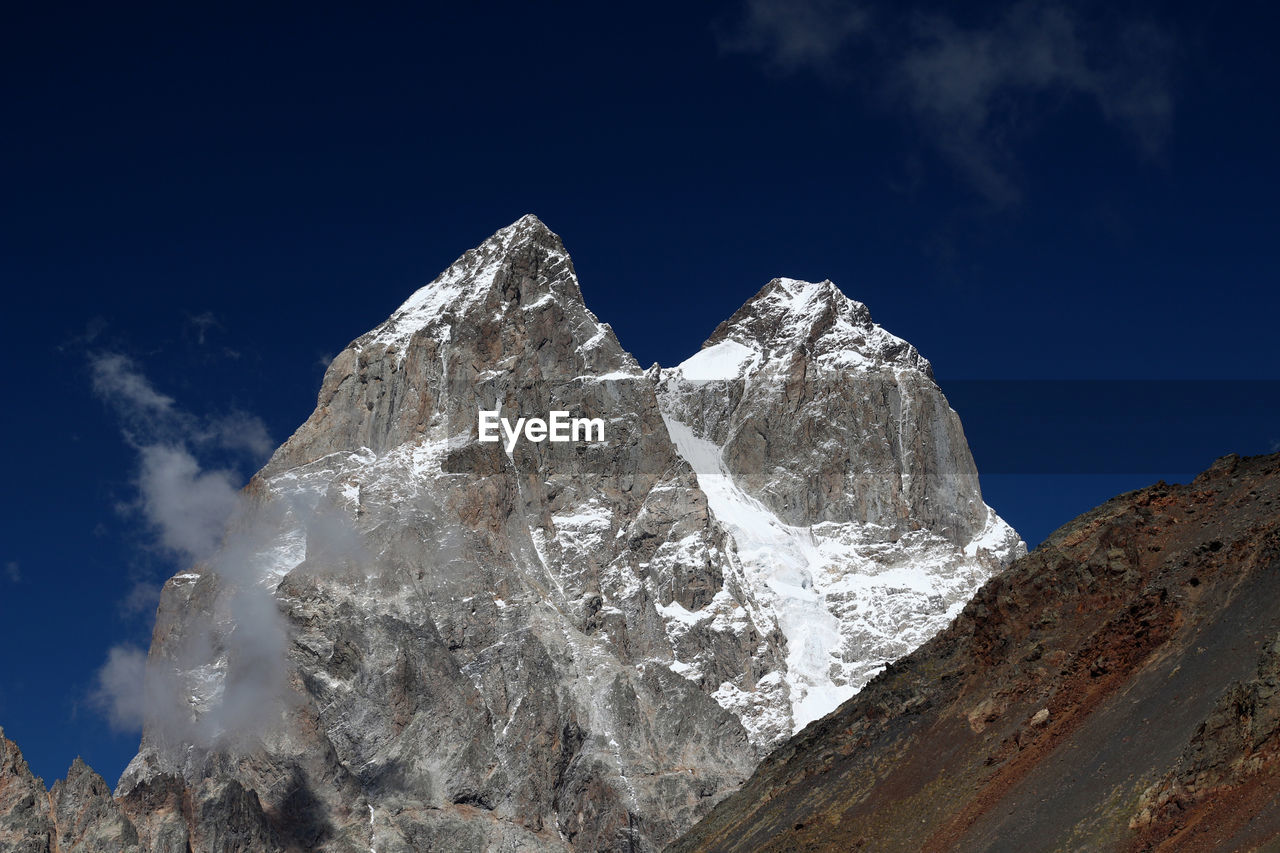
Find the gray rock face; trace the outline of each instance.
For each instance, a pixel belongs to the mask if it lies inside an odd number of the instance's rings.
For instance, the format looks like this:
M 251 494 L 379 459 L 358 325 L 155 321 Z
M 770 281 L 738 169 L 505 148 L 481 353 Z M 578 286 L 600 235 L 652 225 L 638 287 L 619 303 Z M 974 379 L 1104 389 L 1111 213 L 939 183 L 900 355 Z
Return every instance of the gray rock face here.
M 103 778 L 77 757 L 65 778 L 55 783 L 52 791 L 46 791 L 43 781 L 32 774 L 16 744 L 6 738 L 0 728 L 0 849 L 8 853 L 99 853 L 105 851 L 124 853 L 142 853 L 136 829 L 117 804 Z
M 52 813 L 57 830 L 59 853 L 92 853 L 109 850 L 125 853 L 139 853 L 141 849 L 137 831 L 112 797 L 111 790 L 102 777 L 77 757 L 65 778 L 55 783 L 49 795 Z
M 225 578 L 197 568 L 166 586 L 151 661 L 175 687 L 185 725 L 149 724 L 141 753 L 120 784 L 125 796 L 162 774 L 191 781 L 206 776 L 211 762 L 257 796 L 280 838 L 291 795 L 317 816 L 304 842 L 315 849 L 655 849 L 675 836 L 749 773 L 759 754 L 737 717 L 710 696 L 726 680 L 750 690 L 757 676 L 782 665 L 776 626 L 752 621 L 753 601 L 725 558 L 724 531 L 711 519 L 696 479 L 667 436 L 652 383 L 583 304 L 571 263 L 557 237 L 529 216 L 469 253 L 381 325 L 339 354 L 326 375 L 316 411 L 251 484 L 260 517 L 272 516 L 266 548 L 255 548 L 259 580 L 287 621 L 287 691 L 251 762 L 221 762 L 224 732 L 217 731 L 218 703 L 238 675 L 220 612 L 232 610 Z M 604 421 L 606 441 L 598 443 L 519 443 L 512 449 L 477 441 L 477 411 L 497 407 L 512 419 L 560 410 Z M 708 665 L 699 681 L 681 676 L 665 609 L 720 614 L 680 634 L 682 643 L 703 649 Z M 307 501 L 353 546 L 326 554 Z M 208 750 L 187 749 L 192 730 L 210 733 Z M 299 780 L 301 795 L 277 778 Z
M 49 813 L 49 803 L 43 781 L 33 775 L 16 744 L 6 738 L 0 728 L 0 849 L 17 853 L 49 853 L 56 837 L 53 822 Z
M 1018 538 L 984 506 L 960 427 L 914 349 L 871 324 L 867 310 L 829 286 L 775 281 L 717 331 L 701 354 L 670 371 L 643 371 L 583 303 L 573 265 L 557 235 L 527 216 L 468 252 L 379 326 L 347 347 L 328 368 L 314 412 L 253 479 L 221 553 L 165 584 L 148 665 L 149 716 L 141 749 L 116 788 L 119 807 L 143 850 L 502 851 L 661 850 L 745 779 L 768 749 L 854 691 L 883 661 L 917 643 L 1012 552 Z M 603 423 L 604 441 L 491 443 L 478 440 L 479 410 L 498 410 L 511 421 L 562 411 Z M 114 826 L 112 814 L 95 814 L 92 826 Z
M 702 383 L 685 381 L 678 396 L 683 407 L 697 406 L 694 413 L 704 436 L 723 447 L 724 461 L 734 479 L 767 504 L 785 523 L 805 525 L 853 521 L 879 525 L 897 534 L 929 528 L 962 545 L 984 530 L 990 513 L 981 500 L 977 473 L 958 418 L 934 383 L 930 365 L 914 347 L 874 324 L 866 307 L 846 297 L 830 281 L 816 284 L 775 278 L 713 333 L 699 354 L 667 375 L 677 379 L 704 378 Z M 712 377 L 717 363 L 725 375 Z

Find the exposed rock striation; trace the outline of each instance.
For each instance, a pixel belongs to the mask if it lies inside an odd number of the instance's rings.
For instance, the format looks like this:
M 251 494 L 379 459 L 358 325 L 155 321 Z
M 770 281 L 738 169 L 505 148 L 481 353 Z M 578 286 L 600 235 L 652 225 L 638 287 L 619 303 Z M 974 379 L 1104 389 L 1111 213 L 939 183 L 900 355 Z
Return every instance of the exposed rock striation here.
M 1187 486 L 1158 485 L 1119 497 L 1057 530 L 1040 548 L 982 587 L 951 626 L 874 680 L 857 696 L 771 754 L 748 781 L 670 849 L 680 851 L 1212 850 L 1271 849 L 1280 839 L 1280 657 L 1280 456 L 1224 458 Z

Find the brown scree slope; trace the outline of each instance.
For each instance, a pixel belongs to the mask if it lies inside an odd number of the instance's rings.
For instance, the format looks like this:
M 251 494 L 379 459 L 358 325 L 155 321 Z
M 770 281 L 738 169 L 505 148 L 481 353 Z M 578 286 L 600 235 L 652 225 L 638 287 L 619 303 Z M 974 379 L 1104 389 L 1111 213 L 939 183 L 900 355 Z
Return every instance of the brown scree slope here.
M 774 751 L 747 782 L 669 849 L 673 851 L 1183 851 L 1280 850 L 1280 470 L 1280 455 L 1249 458 L 1224 457 L 1189 485 L 1158 485 L 1118 497 L 1057 530 L 1040 548 L 985 585 L 946 631 L 884 672 L 857 696 Z

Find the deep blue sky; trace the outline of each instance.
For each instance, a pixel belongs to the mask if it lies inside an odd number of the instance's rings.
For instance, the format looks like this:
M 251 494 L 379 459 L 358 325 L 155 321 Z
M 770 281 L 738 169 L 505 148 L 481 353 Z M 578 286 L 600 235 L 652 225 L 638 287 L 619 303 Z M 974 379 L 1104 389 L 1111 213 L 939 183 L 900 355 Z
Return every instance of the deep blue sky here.
M 989 501 L 1031 541 L 1119 490 L 1200 470 L 1221 452 L 1268 452 L 1280 437 L 1278 421 L 1236 422 L 1237 405 L 1184 418 L 1175 406 L 1154 422 L 1125 415 L 1091 431 L 1088 391 L 1071 418 L 1044 404 L 1064 380 L 1277 380 L 1280 83 L 1271 4 L 855 4 L 737 0 L 710 4 L 450 4 L 442 9 L 263 8 L 32 4 L 8 9 L 0 41 L 0 277 L 4 290 L 6 484 L 0 543 L 0 723 L 49 782 L 80 753 L 113 782 L 136 747 L 137 734 L 112 732 L 89 697 L 109 647 L 148 641 L 151 613 L 144 591 L 177 569 L 135 512 L 137 459 L 116 415 L 91 389 L 90 358 L 120 352 L 197 420 L 238 411 L 260 417 L 279 442 L 310 413 L 325 359 L 372 326 L 463 251 L 528 211 L 564 236 L 590 306 L 642 362 L 678 363 L 772 275 L 831 279 L 929 357 L 969 430 Z M 1080 434 L 1085 445 L 1143 445 L 1154 428 L 1194 422 L 1151 459 L 1064 463 L 1054 448 Z M 1173 385 L 1174 401 L 1213 400 L 1212 387 Z

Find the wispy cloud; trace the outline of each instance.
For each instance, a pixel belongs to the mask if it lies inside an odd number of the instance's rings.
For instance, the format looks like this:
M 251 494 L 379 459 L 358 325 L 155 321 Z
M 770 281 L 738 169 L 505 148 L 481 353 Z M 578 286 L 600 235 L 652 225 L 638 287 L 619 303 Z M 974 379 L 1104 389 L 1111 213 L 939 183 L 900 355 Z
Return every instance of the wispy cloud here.
M 722 51 L 755 54 L 762 57 L 771 68 L 784 72 L 808 69 L 823 72 L 835 71 L 841 53 L 868 27 L 870 15 L 859 5 L 830 0 L 746 0 L 742 16 L 733 23 L 717 27 L 717 40 Z
M 108 352 L 95 355 L 90 360 L 93 390 L 103 399 L 133 418 L 141 418 L 147 421 L 164 419 L 172 415 L 174 410 L 174 399 L 158 392 L 138 370 L 132 360 L 121 354 Z
M 131 358 L 117 352 L 96 352 L 88 357 L 93 390 L 119 417 L 126 439 L 139 448 L 160 445 L 188 445 L 204 448 L 214 448 L 248 454 L 250 463 L 261 464 L 276 446 L 265 424 L 260 418 L 242 411 L 213 416 L 201 417 L 179 407 L 172 397 L 159 391 Z
M 193 436 L 199 441 L 229 450 L 246 452 L 253 458 L 261 460 L 266 458 L 275 447 L 275 443 L 268 431 L 266 425 L 260 418 L 241 411 L 237 411 L 211 420 Z
M 221 324 L 212 311 L 205 311 L 200 313 L 187 315 L 186 322 L 195 333 L 198 345 L 204 346 L 210 330 L 221 328 Z
M 111 648 L 91 695 L 113 727 L 136 731 L 145 721 L 153 742 L 179 747 L 233 748 L 263 735 L 289 697 L 286 663 L 288 627 L 262 574 L 284 536 L 304 536 L 308 558 L 338 569 L 365 556 L 349 518 L 325 502 L 324 496 L 301 491 L 251 499 L 239 488 L 244 476 L 231 468 L 206 465 L 202 459 L 212 449 L 236 451 L 260 462 L 273 446 L 262 420 L 242 411 L 214 418 L 196 416 L 156 389 L 134 361 L 108 352 L 90 358 L 94 389 L 119 416 L 123 436 L 138 453 L 137 494 L 128 507 L 145 521 L 157 547 L 179 567 L 190 567 L 213 583 L 211 600 L 183 612 L 164 660 L 149 662 L 144 651 L 128 643 Z M 159 584 L 136 582 L 123 605 L 127 613 L 155 606 L 159 599 Z M 216 672 L 220 687 L 194 704 L 193 696 L 212 676 Z
M 159 603 L 161 590 L 161 586 L 158 581 L 136 580 L 128 593 L 121 602 L 120 607 L 122 614 L 128 616 L 135 616 L 154 613 Z
M 112 729 L 119 732 L 130 732 L 140 730 L 144 722 L 148 704 L 146 690 L 146 652 L 133 645 L 122 644 L 109 649 L 107 660 L 96 674 L 95 685 L 90 697 L 93 705 L 105 715 Z
M 1152 22 L 1139 20 L 1113 22 L 1110 26 L 1086 25 L 1071 5 L 1047 0 L 1023 0 L 982 25 L 963 25 L 950 15 L 890 7 L 871 15 L 866 6 L 818 2 L 802 3 L 798 16 L 787 15 L 793 4 L 762 0 L 746 0 L 742 20 L 720 41 L 723 47 L 760 56 L 767 68 L 788 72 L 810 69 L 829 79 L 858 79 L 863 93 L 910 117 L 924 140 L 988 200 L 1000 206 L 1015 203 L 1021 195 L 1017 174 L 1017 147 L 1048 113 L 1074 99 L 1092 103 L 1104 119 L 1125 131 L 1142 154 L 1156 157 L 1166 145 L 1173 115 L 1172 74 L 1175 44 L 1170 32 Z
M 141 469 L 138 480 L 142 511 L 156 532 L 161 544 L 172 553 L 188 560 L 204 560 L 216 550 L 232 517 L 240 505 L 239 476 L 228 470 L 203 470 L 193 455 L 183 447 L 153 445 L 141 448 Z
M 201 350 L 203 359 L 225 358 L 234 360 L 242 357 L 240 352 L 227 346 L 215 343 L 216 333 L 225 331 L 225 326 L 214 312 L 207 310 L 202 312 L 185 315 L 184 323 L 187 334 L 187 340 Z
M 244 451 L 262 459 L 270 450 L 270 438 L 260 420 L 244 413 L 203 419 L 179 407 L 173 397 L 159 392 L 134 361 L 120 354 L 107 352 L 89 356 L 93 391 L 116 412 L 124 438 L 138 453 L 137 497 L 125 509 L 141 514 L 160 549 L 179 566 L 209 564 L 228 543 L 228 531 L 236 517 L 244 513 L 246 500 L 239 490 L 244 477 L 226 468 L 205 469 L 193 450 L 216 448 Z M 97 676 L 92 699 L 115 729 L 138 730 L 146 717 L 166 731 L 175 731 L 179 721 L 186 719 L 170 673 L 148 671 L 145 652 L 128 643 L 112 647 Z M 259 637 L 270 632 L 248 622 L 265 619 L 273 623 L 275 634 L 284 635 L 275 610 L 252 603 L 230 608 L 231 617 L 245 617 L 245 634 Z M 159 583 L 137 580 L 121 606 L 126 614 L 153 609 L 159 601 Z M 247 593 L 238 591 L 237 579 L 246 570 L 234 561 L 218 565 L 229 579 L 233 602 L 256 595 L 251 583 Z M 279 644 L 259 649 L 258 653 L 273 659 L 284 654 Z
M 22 575 L 19 563 L 15 561 L 10 561 L 5 564 L 5 575 L 11 583 L 20 583 L 22 579 Z
M 1003 18 L 988 28 L 963 28 L 947 17 L 934 15 L 916 19 L 911 42 L 892 71 L 889 83 L 942 153 L 990 200 L 1003 205 L 1017 201 L 1020 194 L 1014 176 L 1014 147 L 1022 133 L 1037 123 L 1038 113 L 1067 98 L 1080 97 L 1093 101 L 1103 115 L 1130 131 L 1142 150 L 1153 154 L 1163 145 L 1172 112 L 1172 99 L 1168 87 L 1168 45 L 1153 27 L 1128 26 L 1122 34 L 1087 37 L 1069 7 L 1040 2 L 1027 2 L 1012 6 Z M 1130 42 L 1141 43 L 1137 53 L 1127 50 Z

